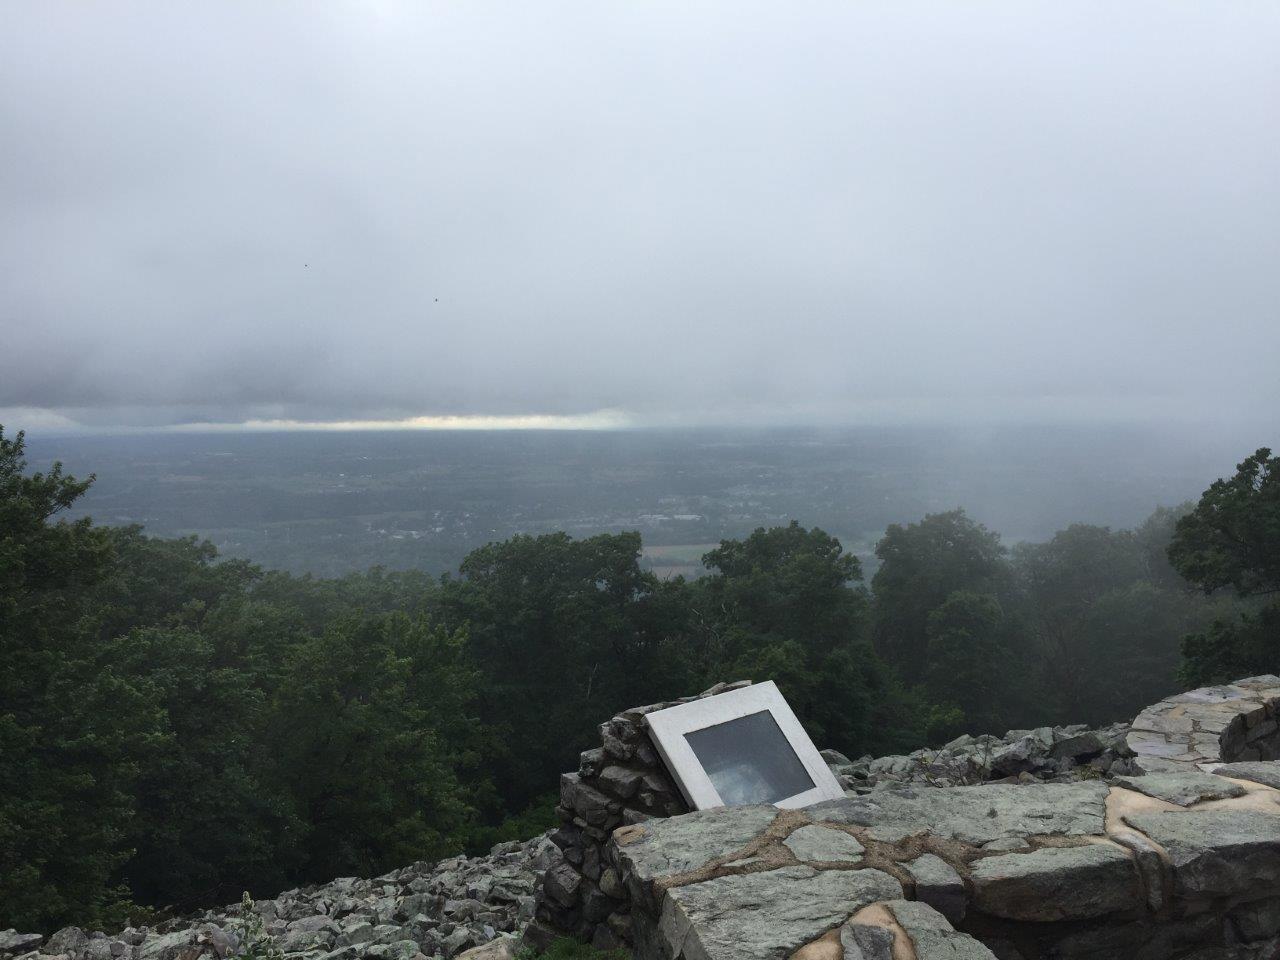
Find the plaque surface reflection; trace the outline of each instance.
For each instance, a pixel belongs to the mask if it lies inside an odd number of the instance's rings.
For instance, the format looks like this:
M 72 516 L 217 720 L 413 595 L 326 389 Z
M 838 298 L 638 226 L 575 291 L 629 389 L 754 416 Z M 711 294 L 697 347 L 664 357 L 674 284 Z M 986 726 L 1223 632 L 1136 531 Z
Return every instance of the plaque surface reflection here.
M 685 734 L 686 739 L 726 806 L 773 803 L 814 788 L 815 784 L 769 711 L 764 710 Z

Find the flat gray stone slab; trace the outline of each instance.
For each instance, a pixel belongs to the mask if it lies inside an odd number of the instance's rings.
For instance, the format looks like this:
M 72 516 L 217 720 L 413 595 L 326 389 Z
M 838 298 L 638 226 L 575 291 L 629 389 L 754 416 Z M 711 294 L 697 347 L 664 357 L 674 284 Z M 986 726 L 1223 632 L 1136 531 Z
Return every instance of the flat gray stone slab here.
M 1014 853 L 980 859 L 971 865 L 974 907 L 984 913 L 1001 918 L 1038 922 L 1085 919 L 1143 907 L 1145 903 L 1135 865 L 1125 850 L 1111 843 L 1093 843 L 1075 847 L 1050 847 L 1027 853 Z
M 811 862 L 850 862 L 860 860 L 864 852 L 864 847 L 856 838 L 840 830 L 815 825 L 802 827 L 792 832 L 783 842 L 799 860 Z
M 805 944 L 840 926 L 852 913 L 874 902 L 902 898 L 901 885 L 887 874 L 872 869 L 818 871 L 808 867 L 796 866 L 755 874 L 722 877 L 669 890 L 664 899 L 657 933 L 663 956 L 700 960 L 783 960 Z
M 1189 740 L 1170 739 L 1168 735 L 1139 730 L 1135 730 L 1128 735 L 1126 741 L 1130 749 L 1138 756 L 1171 761 L 1189 757 L 1191 749 Z M 1185 763 L 1185 759 L 1177 761 Z
M 1161 846 L 1169 856 L 1174 872 L 1175 894 L 1182 896 L 1230 896 L 1240 894 L 1256 895 L 1256 891 L 1280 884 L 1280 804 L 1274 814 L 1252 810 L 1228 809 L 1151 812 L 1125 815 L 1125 821 Z
M 629 873 L 642 883 L 687 872 L 703 866 L 712 860 L 740 849 L 764 832 L 780 812 L 772 806 L 748 806 L 698 811 L 667 819 L 655 819 L 615 831 L 614 837 Z
M 1066 784 L 1001 784 L 939 788 L 928 787 L 881 791 L 861 797 L 830 801 L 807 808 L 806 813 L 814 820 L 864 826 L 872 839 L 894 842 L 915 834 L 926 833 L 978 845 L 1004 838 L 1056 834 L 1072 836 L 1102 834 L 1104 826 L 1107 786 L 1096 781 Z
M 1140 792 L 1148 796 L 1183 806 L 1191 806 L 1202 801 L 1222 799 L 1242 796 L 1246 791 L 1240 786 L 1208 773 L 1203 773 L 1193 769 L 1175 773 L 1154 773 L 1143 776 L 1119 777 L 1115 780 L 1116 785 Z
M 1200 688 L 1166 698 L 1165 702 L 1174 703 L 1221 703 L 1245 698 L 1263 696 L 1280 696 L 1280 676 L 1269 674 L 1241 679 L 1229 684 Z
M 1250 781 L 1280 790 L 1280 762 L 1274 761 L 1246 761 L 1220 765 L 1213 770 L 1214 775 Z

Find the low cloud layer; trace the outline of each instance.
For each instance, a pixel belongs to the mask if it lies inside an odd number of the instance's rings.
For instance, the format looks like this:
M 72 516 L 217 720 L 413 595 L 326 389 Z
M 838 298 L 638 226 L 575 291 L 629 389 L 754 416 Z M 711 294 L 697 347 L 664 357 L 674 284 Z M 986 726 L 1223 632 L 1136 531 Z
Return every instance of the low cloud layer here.
M 584 3 L 8 4 L 0 60 L 0 406 L 48 423 L 142 426 L 253 420 L 354 421 L 459 416 L 600 418 L 605 423 L 831 422 L 903 419 L 1128 417 L 1267 418 L 1280 408 L 1280 123 L 1280 8 L 1273 4 L 1064 3 Z

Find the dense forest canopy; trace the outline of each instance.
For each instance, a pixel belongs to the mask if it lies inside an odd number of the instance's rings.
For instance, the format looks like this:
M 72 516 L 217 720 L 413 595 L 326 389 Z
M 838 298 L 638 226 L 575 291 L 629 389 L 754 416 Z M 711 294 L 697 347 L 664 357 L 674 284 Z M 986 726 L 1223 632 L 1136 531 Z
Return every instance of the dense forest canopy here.
M 971 732 L 1053 723 L 1118 720 L 1178 687 L 1280 668 L 1280 459 L 1261 449 L 1190 507 L 1158 510 L 1136 530 L 1072 525 L 1046 542 L 1008 547 L 960 509 L 889 527 L 875 550 L 881 564 L 870 583 L 836 538 L 795 522 L 723 542 L 704 557 L 709 576 L 663 581 L 640 566 L 640 534 L 516 536 L 471 552 L 454 577 L 372 570 L 335 579 L 298 577 L 219 557 L 207 542 L 149 538 L 139 529 L 60 519 L 93 481 L 26 470 L 22 436 L 0 432 L 0 801 L 0 926 L 49 929 L 66 922 L 108 926 L 150 909 L 183 909 L 345 874 L 371 874 L 548 827 L 556 778 L 594 738 L 596 724 L 619 708 L 693 692 L 721 679 L 776 679 L 818 744 L 853 755 L 889 753 Z

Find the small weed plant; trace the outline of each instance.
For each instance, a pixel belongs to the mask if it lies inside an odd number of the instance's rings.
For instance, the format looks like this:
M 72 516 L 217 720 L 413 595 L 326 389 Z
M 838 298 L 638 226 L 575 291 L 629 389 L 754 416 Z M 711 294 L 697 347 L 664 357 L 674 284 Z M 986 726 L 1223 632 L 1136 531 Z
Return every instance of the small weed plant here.
M 247 891 L 242 895 L 241 910 L 243 919 L 242 940 L 237 956 L 243 960 L 283 960 L 283 954 L 275 944 L 274 939 L 265 933 L 263 918 L 255 908 L 255 904 Z

